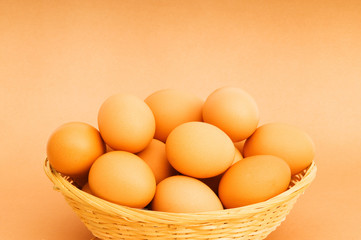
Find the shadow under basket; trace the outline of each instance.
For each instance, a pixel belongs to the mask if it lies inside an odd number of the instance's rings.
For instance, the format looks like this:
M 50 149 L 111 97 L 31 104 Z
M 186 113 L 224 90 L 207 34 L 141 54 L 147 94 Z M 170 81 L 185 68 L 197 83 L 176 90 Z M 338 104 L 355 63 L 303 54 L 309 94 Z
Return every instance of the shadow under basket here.
M 77 188 L 69 177 L 62 175 L 52 168 L 46 158 L 44 166 L 45 173 L 54 184 L 54 189 L 61 192 L 68 203 L 80 218 L 93 235 L 100 239 L 108 240 L 119 239 L 142 239 L 146 240 L 153 239 L 188 239 L 192 240 L 205 239 L 217 239 L 260 240 L 264 239 L 282 223 L 298 198 L 312 182 L 316 175 L 316 166 L 314 161 L 309 167 L 299 174 L 295 175 L 292 179 L 288 189 L 284 192 L 266 201 L 242 207 L 217 211 L 197 213 L 171 213 L 132 208 L 119 205 L 106 201 L 85 192 Z

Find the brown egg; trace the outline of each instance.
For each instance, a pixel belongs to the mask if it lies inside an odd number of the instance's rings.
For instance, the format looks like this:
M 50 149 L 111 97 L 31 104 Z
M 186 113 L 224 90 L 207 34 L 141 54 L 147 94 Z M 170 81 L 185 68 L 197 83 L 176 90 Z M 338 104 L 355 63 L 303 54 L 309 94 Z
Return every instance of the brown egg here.
M 249 137 L 256 129 L 259 121 L 259 111 L 256 103 L 252 97 L 246 92 L 239 88 L 229 87 L 224 87 L 216 90 L 208 96 L 203 106 L 203 120 L 218 127 L 222 130 L 235 142 L 241 141 Z
M 221 174 L 214 177 L 208 178 L 207 178 L 199 179 L 208 186 L 217 194 L 218 194 L 218 191 L 219 183 L 224 173 Z M 237 148 L 235 150 L 235 154 L 234 159 L 232 163 L 232 165 L 239 161 L 243 159 L 242 155 L 241 154 Z
M 94 161 L 105 152 L 105 145 L 97 129 L 88 124 L 80 122 L 70 122 L 61 126 L 54 131 L 48 140 L 47 147 L 47 157 L 51 166 L 55 168 L 57 171 L 67 175 L 78 176 L 86 175 Z
M 114 150 L 122 150 L 134 153 L 141 151 L 149 144 L 154 135 L 155 129 L 155 120 L 152 112 L 146 103 L 140 99 L 132 95 L 126 94 L 119 94 L 109 97 L 101 106 L 98 115 L 98 120 L 99 130 L 104 140 L 109 147 Z
M 152 139 L 150 143 L 144 150 L 137 154 L 140 158 L 141 158 L 149 165 L 153 172 L 155 176 L 156 182 L 157 184 L 164 179 L 171 176 L 176 174 L 176 173 L 175 169 L 171 166 L 166 157 L 165 144 L 162 142 L 156 139 Z
M 269 123 L 259 127 L 250 138 L 246 140 L 244 147 L 244 155 L 245 157 L 264 154 L 277 156 L 285 160 L 289 165 L 291 169 L 292 175 L 296 174 L 300 172 L 311 164 L 314 158 L 315 152 L 314 144 L 311 138 L 302 130 L 292 125 L 281 123 Z
M 179 125 L 169 135 L 166 142 L 166 149 L 167 159 L 174 168 L 182 174 L 198 178 L 206 178 L 215 176 L 221 174 L 231 165 L 234 158 L 235 148 L 230 138 L 222 131 L 218 128 L 210 124 L 202 122 L 190 122 Z
M 258 155 L 256 156 L 248 157 L 238 162 L 226 171 L 221 180 L 219 186 L 219 196 L 225 208 L 232 208 L 239 207 L 264 201 L 269 199 L 281 193 L 287 189 L 291 178 L 291 173 L 288 165 L 285 161 L 278 157 L 269 155 Z
M 165 142 L 170 132 L 176 127 L 181 124 L 186 122 L 197 121 L 202 121 L 202 112 L 203 100 L 192 94 L 188 92 L 180 90 L 170 89 L 166 89 L 155 92 L 146 98 L 145 101 L 151 109 L 155 117 L 156 125 L 155 136 L 153 137 L 164 142 Z
M 206 185 L 200 181 L 191 177 L 179 175 L 176 175 L 165 179 L 157 185 L 156 193 L 152 202 L 152 210 L 165 212 L 188 213 L 222 210 L 223 207 L 219 199 L 215 193 Z
M 101 198 L 117 204 L 138 208 L 143 208 L 151 201 L 154 195 L 156 186 L 155 178 L 151 169 L 143 160 L 136 155 L 125 151 L 113 151 L 104 154 L 97 159 L 92 166 L 89 173 L 89 185 L 92 193 Z

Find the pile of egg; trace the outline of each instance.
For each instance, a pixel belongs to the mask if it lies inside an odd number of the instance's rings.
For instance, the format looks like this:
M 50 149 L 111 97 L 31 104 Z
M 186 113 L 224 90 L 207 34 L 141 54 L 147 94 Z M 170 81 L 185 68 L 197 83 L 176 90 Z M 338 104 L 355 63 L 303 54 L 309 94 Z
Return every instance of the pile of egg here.
M 47 157 L 52 167 L 59 172 L 72 178 L 83 191 L 108 201 L 125 206 L 137 208 L 145 208 L 153 211 L 176 212 L 185 213 L 211 211 L 239 207 L 264 201 L 284 192 L 288 188 L 292 175 L 299 173 L 310 165 L 314 158 L 315 151 L 313 142 L 305 132 L 293 125 L 277 122 L 269 123 L 259 126 L 259 111 L 256 103 L 252 97 L 242 89 L 234 87 L 222 87 L 214 91 L 204 100 L 186 91 L 167 89 L 156 91 L 143 100 L 131 94 L 121 93 L 111 96 L 103 102 L 98 112 L 98 129 L 84 122 L 69 122 L 55 129 L 47 141 Z

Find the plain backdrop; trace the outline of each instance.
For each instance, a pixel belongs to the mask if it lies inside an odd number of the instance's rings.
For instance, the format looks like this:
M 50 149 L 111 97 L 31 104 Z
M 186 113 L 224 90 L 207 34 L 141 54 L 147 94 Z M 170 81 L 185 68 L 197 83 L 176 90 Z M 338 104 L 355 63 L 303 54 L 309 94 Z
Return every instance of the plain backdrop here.
M 92 236 L 67 204 L 60 193 L 53 191 L 51 183 L 44 173 L 43 164 L 46 157 L 45 149 L 48 137 L 54 129 L 65 122 L 82 121 L 97 126 L 97 112 L 102 102 L 111 95 L 120 92 L 131 93 L 143 99 L 156 90 L 167 88 L 183 89 L 204 98 L 218 87 L 230 85 L 242 88 L 251 94 L 259 105 L 262 123 L 280 121 L 296 125 L 305 130 L 314 140 L 317 150 L 315 161 L 318 167 L 317 178 L 300 198 L 284 222 L 266 240 L 337 240 L 341 239 L 356 240 L 361 239 L 361 188 L 360 183 L 361 121 L 361 2 L 356 0 L 304 1 L 181 1 L 149 0 L 97 1 L 0 1 L 0 210 L 0 237 L 5 240 L 31 239 L 46 240 L 90 240 Z

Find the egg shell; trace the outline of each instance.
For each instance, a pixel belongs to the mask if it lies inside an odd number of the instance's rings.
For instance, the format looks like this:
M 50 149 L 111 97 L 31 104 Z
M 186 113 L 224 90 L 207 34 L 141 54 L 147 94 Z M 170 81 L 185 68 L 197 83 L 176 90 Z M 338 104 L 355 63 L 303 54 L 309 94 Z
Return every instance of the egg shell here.
M 62 125 L 53 132 L 49 138 L 47 144 L 47 157 L 51 166 L 59 172 L 76 178 L 83 179 L 83 176 L 87 174 L 91 166 L 96 159 L 105 152 L 105 145 L 98 130 L 89 124 L 80 122 L 70 122 Z
M 241 141 L 249 137 L 254 132 L 258 125 L 259 119 L 259 112 L 257 104 L 250 94 L 239 88 L 231 87 L 224 87 L 216 90 L 209 95 L 203 106 L 203 120 L 218 127 L 222 130 L 235 142 Z
M 222 210 L 223 208 L 222 204 L 217 196 L 207 185 L 196 179 L 188 176 L 177 175 L 165 179 L 158 184 L 154 198 L 151 205 L 152 210 L 158 211 L 180 213 L 190 213 L 211 211 Z
M 157 184 L 164 179 L 171 176 L 176 174 L 177 173 L 175 169 L 171 166 L 167 159 L 166 154 L 165 147 L 165 143 L 161 142 L 161 141 L 156 139 L 152 139 L 152 140 L 148 146 L 143 150 L 139 153 L 137 155 L 141 158 L 149 165 L 153 172 L 155 176 Z
M 155 178 L 151 169 L 142 159 L 135 154 L 123 151 L 113 151 L 104 154 L 97 159 L 92 166 L 89 173 L 89 185 L 92 193 L 101 198 L 117 204 L 138 208 L 143 208 L 151 201 L 154 195 L 156 186 Z
M 183 123 L 194 121 L 202 121 L 202 108 L 204 101 L 198 97 L 186 91 L 179 90 L 175 89 L 164 89 L 155 92 L 147 97 L 144 101 L 145 101 L 152 111 L 155 117 L 156 124 L 156 128 L 154 138 L 165 142 L 170 132 L 176 127 Z
M 287 189 L 291 179 L 291 172 L 287 163 L 283 160 L 281 158 L 269 155 L 258 155 L 256 156 L 248 157 L 236 163 L 225 172 L 219 184 L 219 191 L 218 189 L 219 196 L 225 208 L 232 208 L 239 207 L 264 201 L 269 199 L 283 192 Z
M 311 164 L 315 155 L 315 147 L 312 140 L 304 131 L 297 127 L 289 124 L 281 123 L 268 123 L 259 127 L 250 138 L 247 139 L 244 145 L 244 156 L 247 157 L 255 155 L 260 155 L 264 154 L 277 156 L 285 160 L 289 165 L 291 169 L 292 175 L 296 174 L 300 172 Z
M 133 153 L 139 152 L 145 148 L 153 138 L 155 130 L 155 120 L 152 111 L 144 101 L 135 96 L 128 94 L 119 93 L 108 98 L 101 106 L 98 113 L 98 122 L 99 130 L 104 140 L 109 147 L 114 150 L 121 150 Z
M 205 178 L 217 176 L 226 170 L 231 165 L 234 158 L 235 148 L 230 138 L 222 131 L 218 128 L 210 124 L 202 122 L 190 122 L 179 125 L 169 135 L 166 142 L 166 151 L 167 159 L 174 168 L 182 174 L 198 178 Z

